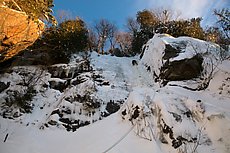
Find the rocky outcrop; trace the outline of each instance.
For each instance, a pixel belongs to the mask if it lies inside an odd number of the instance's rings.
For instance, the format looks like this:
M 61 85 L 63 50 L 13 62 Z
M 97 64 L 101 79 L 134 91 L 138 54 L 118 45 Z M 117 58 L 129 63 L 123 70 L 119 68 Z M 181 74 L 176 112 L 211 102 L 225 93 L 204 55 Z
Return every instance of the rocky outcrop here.
M 199 77 L 200 76 L 203 69 L 202 65 L 203 61 L 203 60 L 202 56 L 196 55 L 194 57 L 177 61 L 167 62 L 162 66 L 161 71 L 160 78 L 165 80 L 172 81 L 188 80 Z
M 56 79 L 58 78 L 54 79 L 53 79 L 49 81 L 50 87 L 51 88 L 56 90 L 60 90 L 58 91 L 63 92 L 67 87 L 68 86 L 66 81 L 61 79 Z
M 91 68 L 89 60 L 83 60 L 78 63 L 76 64 L 59 64 L 53 65 L 48 68 L 48 70 L 51 75 L 51 77 L 55 78 L 59 78 L 63 79 L 68 78 L 72 78 L 76 77 L 79 73 L 91 71 L 92 70 L 92 66 Z
M 200 40 L 188 37 L 182 37 L 176 38 L 166 35 L 156 34 L 145 46 L 145 50 L 141 62 L 153 76 L 155 81 L 159 81 L 163 83 L 163 85 L 169 81 L 178 81 L 189 80 L 200 77 L 204 71 L 208 71 L 208 70 L 211 65 L 212 61 L 206 62 L 211 59 L 211 56 L 214 56 L 212 50 L 218 51 L 217 50 L 216 46 L 207 42 Z
M 9 8 L 2 5 L 0 5 L 0 62 L 2 62 L 16 55 L 21 51 L 25 49 L 29 46 L 33 44 L 38 37 L 39 37 L 45 26 L 44 23 L 39 20 L 34 20 L 32 19 L 23 12 L 17 11 Z

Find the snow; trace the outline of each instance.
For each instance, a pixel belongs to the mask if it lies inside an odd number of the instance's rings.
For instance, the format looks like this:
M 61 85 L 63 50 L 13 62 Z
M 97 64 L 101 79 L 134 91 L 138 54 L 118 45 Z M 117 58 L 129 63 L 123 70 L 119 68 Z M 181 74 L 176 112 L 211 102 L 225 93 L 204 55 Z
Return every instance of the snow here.
M 52 89 L 45 89 L 41 87 L 41 82 L 46 83 L 51 80 L 58 81 L 63 81 L 62 79 L 50 78 L 49 74 L 44 71 L 42 81 L 37 83 L 37 90 L 43 90 L 34 97 L 33 102 L 35 105 L 32 113 L 23 115 L 16 120 L 11 120 L 0 117 L 0 153 L 48 153 L 52 152 L 59 153 L 93 153 L 91 152 L 100 153 L 104 152 L 113 153 L 150 153 L 154 152 L 161 153 L 165 153 L 192 152 L 196 148 L 195 152 L 226 153 L 230 152 L 230 81 L 230 61 L 223 61 L 218 67 L 207 89 L 200 91 L 191 91 L 183 88 L 167 85 L 161 88 L 154 80 L 152 74 L 147 71 L 145 64 L 149 65 L 153 68 L 159 68 L 164 64 L 159 61 L 163 58 L 164 44 L 179 41 L 189 41 L 199 45 L 205 50 L 207 46 L 206 42 L 186 37 L 175 38 L 165 35 L 155 35 L 146 45 L 146 52 L 141 60 L 137 57 L 116 57 L 108 55 L 99 55 L 94 52 L 91 53 L 90 60 L 96 75 L 100 74 L 104 80 L 109 82 L 109 86 L 96 86 L 96 91 L 92 95 L 106 104 L 109 100 L 124 100 L 125 102 L 117 112 L 92 124 L 80 128 L 75 132 L 67 132 L 62 126 L 54 127 L 44 128 L 44 124 L 49 120 L 58 120 L 57 114 L 51 116 L 52 111 L 57 108 L 64 106 L 69 108 L 73 111 L 78 112 L 82 104 L 70 103 L 66 102 L 65 97 L 78 94 L 82 95 L 86 92 L 91 92 L 95 84 L 91 78 L 92 73 L 84 73 L 82 77 L 87 78 L 87 81 L 76 86 L 70 87 L 63 92 Z M 188 139 L 194 138 L 199 138 L 198 147 L 196 143 L 185 143 L 177 149 L 173 148 L 169 134 L 162 133 L 162 126 L 165 122 L 172 129 L 174 137 L 182 136 Z M 16 83 L 22 78 L 15 72 L 0 76 L 1 81 L 6 82 L 12 82 L 10 89 L 17 88 Z M 91 121 L 99 117 L 95 114 L 94 116 L 78 116 L 71 114 L 73 119 L 77 117 L 83 120 Z M 139 116 L 135 119 L 130 119 L 135 111 L 137 105 L 140 111 Z M 191 55 L 186 53 L 172 60 L 177 60 Z M 160 141 L 162 135 L 169 144 L 165 144 Z M 139 65 L 132 66 L 132 60 L 136 60 Z M 127 110 L 127 115 L 123 116 L 122 111 Z M 6 92 L 2 92 L 0 97 L 4 97 Z M 177 122 L 175 119 L 176 115 L 180 116 Z M 3 141 L 8 133 L 7 141 Z M 152 54 L 154 50 L 154 59 Z M 67 68 L 71 70 L 71 66 Z
M 148 65 L 152 68 L 151 69 L 155 70 L 156 75 L 158 75 L 158 77 L 160 73 L 160 69 L 163 65 L 162 60 L 164 54 L 165 46 L 165 42 L 161 39 L 162 35 L 156 34 L 153 38 L 149 40 L 145 46 L 146 46 L 145 53 L 142 58 L 141 63 L 142 61 L 143 65 L 150 64 Z

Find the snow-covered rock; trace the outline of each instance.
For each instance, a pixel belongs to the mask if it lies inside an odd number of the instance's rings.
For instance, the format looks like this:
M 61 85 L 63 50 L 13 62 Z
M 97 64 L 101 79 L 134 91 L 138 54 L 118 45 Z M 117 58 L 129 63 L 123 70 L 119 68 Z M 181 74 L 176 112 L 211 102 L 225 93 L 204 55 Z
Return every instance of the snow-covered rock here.
M 207 49 L 206 42 L 186 37 L 175 38 L 164 35 L 158 35 L 149 41 L 149 47 L 146 46 L 146 52 L 141 60 L 136 57 L 118 57 L 107 55 L 102 55 L 92 52 L 89 58 L 91 70 L 79 72 L 77 66 L 80 60 L 71 63 L 66 65 L 55 65 L 56 71 L 41 70 L 39 67 L 15 67 L 11 72 L 0 75 L 1 82 L 10 82 L 10 86 L 0 93 L 0 103 L 1 107 L 0 114 L 5 110 L 6 97 L 11 90 L 23 91 L 28 88 L 24 84 L 32 83 L 36 92 L 33 96 L 30 102 L 33 106 L 31 113 L 24 113 L 13 120 L 7 119 L 0 117 L 0 152 L 15 153 L 26 153 L 37 152 L 48 153 L 52 152 L 61 153 L 65 152 L 72 153 L 78 152 L 83 153 L 101 152 L 116 153 L 124 152 L 141 153 L 139 152 L 150 153 L 154 152 L 161 153 L 185 153 L 189 152 L 198 153 L 208 152 L 215 153 L 230 153 L 230 135 L 229 131 L 230 127 L 230 103 L 230 73 L 229 68 L 230 64 L 229 60 L 218 63 L 210 78 L 210 82 L 205 90 L 194 91 L 187 89 L 197 85 L 198 80 L 178 81 L 172 81 L 164 86 L 160 86 L 159 83 L 154 82 L 153 74 L 148 71 L 154 72 L 159 75 L 161 72 L 161 68 L 167 61 L 163 58 L 167 58 L 172 62 L 179 60 L 189 59 L 193 59 L 192 47 L 190 41 L 199 46 L 198 48 L 204 48 L 199 54 L 205 54 Z M 179 45 L 184 52 L 177 52 L 175 49 L 176 54 L 164 54 L 166 48 L 174 50 L 178 44 L 177 42 L 181 42 Z M 66 85 L 62 92 L 49 86 L 52 81 L 54 83 L 62 83 Z M 211 58 L 204 58 L 202 65 L 208 76 L 212 69 L 203 63 L 211 63 Z M 186 82 L 187 88 L 181 88 Z
M 217 55 L 218 47 L 217 45 L 196 39 L 188 37 L 183 37 L 175 38 L 171 36 L 163 34 L 155 34 L 153 38 L 149 40 L 145 46 L 145 50 L 141 62 L 149 69 L 147 70 L 152 70 L 152 74 L 154 78 L 167 81 L 173 81 L 188 80 L 196 78 L 201 76 L 204 71 L 205 72 L 213 66 L 210 64 L 215 64 L 218 57 L 214 57 Z M 206 72 L 209 73 L 211 72 Z

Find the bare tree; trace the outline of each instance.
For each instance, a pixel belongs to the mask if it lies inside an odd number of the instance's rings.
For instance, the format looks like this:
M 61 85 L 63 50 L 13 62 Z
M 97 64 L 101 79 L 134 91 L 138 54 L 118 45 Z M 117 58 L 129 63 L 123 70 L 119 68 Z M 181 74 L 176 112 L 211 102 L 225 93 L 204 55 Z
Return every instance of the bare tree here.
M 112 24 L 109 26 L 108 37 L 110 45 L 110 50 L 113 50 L 115 46 L 116 42 L 115 39 L 115 35 L 117 31 L 117 26 L 116 28 L 115 24 Z
M 214 10 L 214 14 L 217 16 L 218 20 L 218 22 L 217 22 L 223 30 L 223 31 L 225 35 L 229 40 L 230 36 L 230 10 L 228 9 L 224 9 L 220 10 Z
M 128 54 L 129 50 L 131 49 L 132 41 L 132 37 L 130 33 L 126 32 L 117 32 L 115 36 L 116 43 L 118 44 L 121 51 L 122 52 L 126 54 Z
M 133 36 L 135 32 L 136 33 L 140 28 L 140 26 L 137 21 L 133 18 L 129 17 L 126 22 L 126 25 L 125 25 L 130 33 L 131 33 Z
M 88 48 L 91 52 L 92 51 L 97 49 L 97 38 L 95 32 L 93 30 L 89 29 L 88 32 Z
M 98 53 L 102 53 L 103 55 L 104 51 L 104 48 L 107 40 L 109 39 L 111 44 L 114 34 L 116 30 L 115 30 L 116 28 L 114 24 L 105 19 L 102 19 L 97 22 L 96 23 L 94 27 L 96 32 L 98 41 L 97 43 L 97 47 Z

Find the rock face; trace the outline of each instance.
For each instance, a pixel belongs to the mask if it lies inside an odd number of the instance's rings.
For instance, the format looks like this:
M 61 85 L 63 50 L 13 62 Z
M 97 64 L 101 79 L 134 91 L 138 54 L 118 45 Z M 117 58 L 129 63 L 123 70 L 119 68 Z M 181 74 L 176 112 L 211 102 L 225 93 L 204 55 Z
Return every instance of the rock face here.
M 89 70 L 93 70 L 92 69 L 88 60 L 83 60 L 77 64 L 62 64 L 52 65 L 52 66 L 48 68 L 48 70 L 52 77 L 57 78 L 65 79 L 68 78 L 72 78 L 76 77 L 79 73 L 91 71 Z
M 184 59 L 182 60 L 169 62 L 165 63 L 161 69 L 161 73 L 159 77 L 162 79 L 169 80 L 167 81 L 172 81 L 187 80 L 195 78 L 199 76 L 200 76 L 201 73 L 203 69 L 202 65 L 203 61 L 203 60 L 202 56 L 196 55 L 195 56 L 189 59 Z
M 141 60 L 142 64 L 147 68 L 147 72 L 151 70 L 151 72 L 156 81 L 161 80 L 168 82 L 169 81 L 177 81 L 188 80 L 193 79 L 199 77 L 202 73 L 204 68 L 207 64 L 207 56 L 211 56 L 211 51 L 216 49 L 214 45 L 208 44 L 207 42 L 192 38 L 186 37 L 182 37 L 176 38 L 166 35 L 162 35 L 156 34 L 146 45 L 144 54 Z
M 0 5 L 0 57 L 0 62 L 2 62 L 18 54 L 18 53 L 34 43 L 37 38 L 39 37 L 45 26 L 44 23 L 39 20 L 34 21 L 28 16 L 25 13 L 14 10 L 4 6 Z

